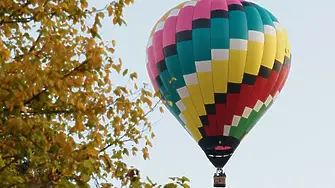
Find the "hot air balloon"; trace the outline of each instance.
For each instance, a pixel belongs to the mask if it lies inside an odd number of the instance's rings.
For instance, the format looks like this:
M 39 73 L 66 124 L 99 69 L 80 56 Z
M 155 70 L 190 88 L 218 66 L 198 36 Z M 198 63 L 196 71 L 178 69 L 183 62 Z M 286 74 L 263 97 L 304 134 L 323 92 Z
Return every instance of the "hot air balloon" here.
M 152 83 L 156 91 L 160 93 L 163 99 L 171 102 L 165 103 L 167 108 L 198 144 L 209 160 L 217 170 L 214 176 L 214 187 L 225 187 L 225 174 L 223 169 L 243 139 L 256 124 L 273 103 L 282 89 L 287 79 L 290 70 L 291 58 L 290 47 L 286 30 L 282 26 L 276 17 L 266 9 L 252 2 L 240 0 L 200 0 L 198 1 L 187 1 L 169 10 L 154 26 L 149 38 L 147 48 L 147 70 Z

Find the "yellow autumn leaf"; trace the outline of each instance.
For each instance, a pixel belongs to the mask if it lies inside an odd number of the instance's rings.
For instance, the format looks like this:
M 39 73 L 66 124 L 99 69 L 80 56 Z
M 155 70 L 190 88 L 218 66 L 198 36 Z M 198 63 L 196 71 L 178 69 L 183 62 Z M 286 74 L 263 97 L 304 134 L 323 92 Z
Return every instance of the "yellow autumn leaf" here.
M 114 90 L 114 94 L 118 96 L 122 95 L 121 94 L 121 90 L 120 87 L 118 87 Z
M 63 144 L 66 140 L 66 135 L 64 133 L 60 133 L 56 135 L 56 139 L 55 139 L 58 143 Z
M 149 98 L 145 97 L 143 97 L 142 100 L 143 102 L 147 104 L 147 105 L 151 107 L 152 106 L 152 102 Z
M 134 72 L 130 74 L 130 77 L 132 80 L 137 79 L 137 74 L 138 73 Z
M 80 132 L 85 130 L 87 128 L 84 126 L 82 121 L 76 121 L 75 125 L 71 130 L 72 132 L 76 132 L 79 131 Z
M 70 155 L 73 150 L 73 147 L 68 143 L 64 143 L 63 148 L 65 156 L 66 155 Z
M 157 90 L 154 94 L 154 98 L 155 97 L 161 98 L 161 93 L 158 91 Z
M 132 147 L 132 155 L 135 156 L 136 156 L 137 152 L 138 152 L 138 148 L 134 147 Z
M 96 58 L 92 59 L 92 63 L 90 64 L 92 64 L 92 68 L 95 69 L 99 69 L 102 65 L 102 60 L 100 56 L 96 56 L 94 57 Z
M 114 53 L 115 51 L 115 49 L 113 48 L 107 48 L 107 49 L 110 53 Z
M 147 139 L 146 141 L 146 145 L 149 145 L 147 146 L 152 147 L 153 146 L 151 142 Z
M 149 154 L 147 146 L 146 148 L 145 146 L 142 150 L 144 160 L 145 159 L 146 161 L 146 159 L 150 159 L 150 155 Z
M 115 65 L 116 64 L 112 64 L 112 68 L 115 69 L 119 74 L 121 70 L 121 64 Z
M 112 40 L 112 46 L 115 47 L 116 45 L 116 41 L 114 40 Z
M 81 4 L 81 8 L 84 9 L 88 7 L 88 4 L 86 0 L 83 0 Z
M 92 147 L 89 148 L 86 150 L 87 154 L 91 155 L 92 156 L 96 156 L 100 153 L 94 148 L 90 148 Z
M 103 18 L 105 17 L 105 14 L 102 12 L 98 12 L 97 15 L 98 17 Z
M 128 94 L 129 93 L 126 87 L 119 87 L 122 92 L 126 94 Z
M 108 16 L 112 16 L 113 14 L 113 8 L 110 4 L 107 8 L 108 14 Z

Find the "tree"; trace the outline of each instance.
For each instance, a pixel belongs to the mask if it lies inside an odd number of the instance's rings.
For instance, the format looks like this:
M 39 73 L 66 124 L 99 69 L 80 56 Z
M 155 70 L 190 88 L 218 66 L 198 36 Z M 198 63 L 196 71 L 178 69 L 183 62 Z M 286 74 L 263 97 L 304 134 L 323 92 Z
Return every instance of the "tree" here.
M 128 73 L 128 69 L 123 68 L 121 59 L 116 59 L 113 55 L 116 45 L 115 41 L 104 41 L 99 34 L 102 19 L 112 19 L 111 24 L 122 25 L 126 22 L 122 19 L 123 8 L 135 2 L 131 0 L 120 0 L 112 2 L 101 9 L 90 7 L 86 0 L 7 0 L 0 2 L 0 135 L 0 187 L 25 187 L 29 185 L 33 187 L 89 187 L 89 183 L 95 182 L 99 187 L 113 187 L 107 182 L 111 179 L 118 180 L 123 186 L 132 187 L 158 187 L 150 179 L 144 180 L 140 177 L 139 170 L 128 167 L 124 160 L 128 156 L 132 156 L 141 151 L 144 159 L 149 159 L 148 148 L 152 146 L 150 140 L 155 136 L 151 129 L 151 124 L 147 116 L 159 103 L 152 104 L 154 99 L 160 96 L 152 93 L 145 86 L 138 88 L 136 72 Z M 164 187 L 175 187 L 179 186 L 187 187 L 188 178 L 171 178 L 172 182 Z M 126 86 L 116 84 L 111 81 L 123 78 L 129 80 Z

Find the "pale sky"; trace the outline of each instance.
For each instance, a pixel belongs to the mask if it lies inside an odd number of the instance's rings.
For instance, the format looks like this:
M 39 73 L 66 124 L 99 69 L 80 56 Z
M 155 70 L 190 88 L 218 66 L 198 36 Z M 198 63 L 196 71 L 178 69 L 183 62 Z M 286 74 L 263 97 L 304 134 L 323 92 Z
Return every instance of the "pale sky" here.
M 332 118 L 335 104 L 334 95 L 335 91 L 334 78 L 335 63 L 333 64 L 335 38 L 333 34 L 335 28 L 333 24 L 335 16 L 333 9 L 335 5 L 334 1 L 325 0 L 320 3 L 310 0 L 300 1 L 278 0 L 254 0 L 259 4 L 272 12 L 286 29 L 290 38 L 292 57 L 292 67 L 288 81 L 277 101 L 259 122 L 250 134 L 243 141 L 226 167 L 228 188 L 334 188 L 335 162 L 334 139 L 335 124 Z M 192 188 L 205 188 L 212 187 L 212 177 L 215 169 L 205 156 L 203 151 L 178 123 L 168 111 L 163 114 L 152 116 L 152 122 L 164 117 L 153 127 L 157 137 L 153 140 L 154 147 L 150 150 L 151 160 L 144 162 L 140 157 L 130 160 L 131 164 L 139 168 L 143 176 L 147 175 L 159 183 L 166 183 L 169 176 L 186 176 L 190 178 Z M 116 39 L 118 55 L 123 59 L 124 64 L 132 71 L 137 71 L 141 81 L 150 82 L 145 67 L 146 46 L 150 31 L 155 23 L 165 12 L 183 1 L 179 0 L 135 0 L 135 4 L 125 9 L 125 16 L 128 26 L 121 29 L 105 21 L 102 37 L 106 40 Z M 102 7 L 111 0 L 89 0 L 92 5 Z

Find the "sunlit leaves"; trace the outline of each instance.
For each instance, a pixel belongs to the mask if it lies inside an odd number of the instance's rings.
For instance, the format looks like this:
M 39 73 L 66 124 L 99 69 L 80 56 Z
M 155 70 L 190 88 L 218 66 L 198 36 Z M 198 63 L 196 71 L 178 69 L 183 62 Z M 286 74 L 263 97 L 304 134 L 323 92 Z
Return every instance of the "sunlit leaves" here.
M 0 187 L 14 187 L 18 185 L 27 185 L 35 187 L 89 187 L 89 182 L 98 181 L 99 187 L 111 187 L 105 178 L 114 178 L 125 186 L 157 186 L 150 180 L 148 184 L 142 181 L 138 170 L 137 176 L 131 175 L 136 169 L 128 167 L 124 160 L 139 153 L 146 159 L 150 159 L 149 148 L 153 145 L 151 139 L 155 136 L 151 129 L 151 125 L 147 116 L 159 103 L 154 103 L 152 98 L 160 98 L 159 94 L 154 95 L 146 88 L 137 84 L 137 73 L 123 67 L 122 58 L 115 57 L 116 41 L 104 41 L 101 34 L 102 22 L 120 25 L 125 24 L 123 17 L 123 9 L 135 2 L 131 0 L 119 0 L 111 2 L 104 7 L 98 8 L 91 7 L 87 0 L 73 1 L 45 1 L 41 0 L 21 1 L 8 0 L 0 2 L 0 139 Z M 125 80 L 127 84 L 117 84 L 122 82 L 113 83 L 112 80 Z M 162 113 L 164 108 L 159 108 Z
M 147 146 L 146 148 L 145 146 L 142 150 L 144 160 L 145 159 L 149 159 L 150 157 L 148 150 Z
M 130 74 L 130 77 L 132 80 L 137 79 L 137 74 L 138 73 L 134 72 Z
M 182 176 L 184 177 L 178 178 L 180 177 L 172 177 L 168 178 L 172 180 L 173 182 L 174 180 L 174 183 L 170 183 L 164 186 L 164 188 L 177 188 L 178 186 L 178 185 L 184 188 L 189 188 L 191 187 L 187 184 L 190 180 L 186 177 Z

